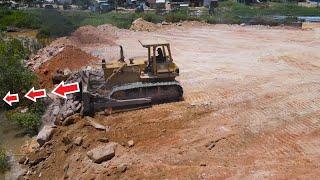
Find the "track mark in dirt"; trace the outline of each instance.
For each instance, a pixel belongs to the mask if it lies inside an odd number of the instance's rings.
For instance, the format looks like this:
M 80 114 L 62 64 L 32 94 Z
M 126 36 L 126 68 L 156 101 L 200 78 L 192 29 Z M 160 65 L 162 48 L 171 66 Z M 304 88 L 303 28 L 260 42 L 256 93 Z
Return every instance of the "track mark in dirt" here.
M 109 138 L 116 141 L 125 143 L 131 138 L 136 141 L 140 142 L 147 146 L 149 145 L 156 146 L 151 144 L 155 143 L 158 144 L 158 138 L 164 139 L 163 135 L 168 138 L 173 138 L 177 131 L 184 129 L 189 127 L 191 122 L 195 121 L 202 116 L 208 113 L 211 109 L 204 109 L 196 107 L 192 107 L 184 102 L 180 102 L 174 103 L 153 106 L 152 109 L 147 109 L 139 110 L 135 112 L 130 112 L 113 115 L 109 117 L 99 117 L 100 121 L 111 127 L 112 130 L 108 133 Z M 169 141 L 165 143 L 169 143 Z
M 320 64 L 318 63 L 317 65 L 317 61 L 313 61 L 316 59 L 319 59 L 319 57 L 313 57 L 309 55 L 308 58 L 308 60 L 302 61 L 300 60 L 304 58 L 306 58 L 299 55 L 280 55 L 282 56 L 274 57 L 272 56 L 262 57 L 261 60 L 262 61 L 277 63 L 279 63 L 283 62 L 287 64 L 289 66 L 303 70 L 308 71 L 318 71 L 320 68 Z

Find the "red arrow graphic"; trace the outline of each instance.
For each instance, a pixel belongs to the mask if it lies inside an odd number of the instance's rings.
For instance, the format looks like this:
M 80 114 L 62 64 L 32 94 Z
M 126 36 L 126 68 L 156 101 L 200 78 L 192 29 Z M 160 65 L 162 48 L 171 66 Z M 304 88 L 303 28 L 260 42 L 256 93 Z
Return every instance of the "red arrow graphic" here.
M 36 102 L 36 99 L 46 97 L 46 90 L 44 89 L 34 90 L 34 86 L 25 96 L 27 98 L 35 102 Z
M 80 92 L 79 84 L 78 82 L 74 83 L 66 84 L 65 86 L 64 81 L 63 81 L 51 92 L 54 94 L 66 99 L 68 97 L 65 95 L 75 93 L 77 92 Z
M 12 103 L 19 102 L 19 98 L 18 94 L 12 94 L 11 95 L 10 90 L 3 99 L 8 105 L 12 106 Z

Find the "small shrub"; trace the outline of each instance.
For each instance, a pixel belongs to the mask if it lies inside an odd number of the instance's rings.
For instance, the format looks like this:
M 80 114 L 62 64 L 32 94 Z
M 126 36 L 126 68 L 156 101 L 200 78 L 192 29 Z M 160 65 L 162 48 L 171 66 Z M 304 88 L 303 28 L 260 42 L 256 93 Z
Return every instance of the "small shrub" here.
M 12 26 L 22 28 L 30 28 L 32 29 L 39 28 L 40 21 L 39 20 L 35 15 L 28 12 L 22 11 L 9 10 L 4 8 L 0 8 L 0 24 L 2 29 L 6 28 L 6 26 Z
M 28 106 L 29 108 L 29 112 L 37 114 L 40 116 L 40 115 L 44 114 L 45 110 L 46 110 L 46 106 L 44 102 L 42 101 L 37 101 L 36 103 L 32 103 Z
M 82 17 L 83 18 L 80 22 L 79 20 L 79 26 L 87 25 L 91 25 L 96 26 L 103 24 L 111 24 L 118 27 L 119 28 L 129 29 L 130 28 L 133 21 L 139 17 L 137 14 L 133 13 L 123 13 L 109 12 L 111 13 L 101 14 L 88 14 Z
M 41 124 L 41 120 L 40 116 L 36 113 L 30 112 L 23 113 L 17 112 L 12 113 L 6 117 L 11 121 L 18 123 L 18 125 L 24 128 L 29 133 L 33 134 L 37 132 L 39 127 Z
M 167 22 L 171 22 L 174 23 L 188 20 L 189 17 L 188 12 L 187 10 L 176 10 L 178 11 L 174 11 L 169 13 L 165 15 L 165 19 Z
M 264 25 L 275 26 L 280 24 L 277 21 L 270 17 L 264 16 L 258 16 L 254 18 L 253 19 L 251 23 L 251 24 L 256 25 Z
M 210 24 L 239 24 L 241 23 L 241 19 L 239 17 L 228 14 L 222 14 L 221 15 L 207 16 L 203 16 L 202 19 L 206 20 L 204 21 Z
M 0 148 L 0 172 L 2 173 L 9 169 L 9 166 L 8 157 L 5 151 L 1 146 Z
M 298 18 L 296 17 L 288 17 L 286 18 L 285 18 L 283 23 L 287 25 L 290 25 L 296 22 L 298 22 Z
M 41 20 L 40 32 L 51 37 L 55 38 L 63 36 L 69 35 L 78 27 L 72 22 L 71 22 L 69 18 L 65 16 L 60 12 L 55 10 L 42 10 L 44 11 L 40 11 L 39 19 Z
M 201 18 L 205 19 L 205 22 L 211 24 L 216 24 L 218 22 L 216 18 L 217 17 L 211 16 L 206 16 Z
M 164 19 L 163 17 L 154 13 L 146 12 L 147 13 L 142 13 L 141 15 L 143 19 L 149 22 L 156 23 L 161 23 Z

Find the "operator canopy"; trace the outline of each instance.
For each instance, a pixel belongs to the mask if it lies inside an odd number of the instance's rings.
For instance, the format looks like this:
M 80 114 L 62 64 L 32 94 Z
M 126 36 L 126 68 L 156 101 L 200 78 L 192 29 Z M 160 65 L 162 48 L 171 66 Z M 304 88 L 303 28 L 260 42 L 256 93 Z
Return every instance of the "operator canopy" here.
M 151 46 L 167 46 L 170 44 L 166 41 L 161 39 L 151 39 L 147 40 L 139 40 L 140 44 L 144 47 L 147 48 Z

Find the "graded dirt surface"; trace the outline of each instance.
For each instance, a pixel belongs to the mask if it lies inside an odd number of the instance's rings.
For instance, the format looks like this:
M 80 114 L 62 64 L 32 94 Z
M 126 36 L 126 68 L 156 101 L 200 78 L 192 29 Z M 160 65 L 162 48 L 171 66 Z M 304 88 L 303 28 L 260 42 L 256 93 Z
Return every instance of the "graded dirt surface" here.
M 320 50 L 320 30 L 304 30 L 280 27 L 272 28 L 262 26 L 190 25 L 153 32 L 120 31 L 117 43 L 123 45 L 126 59 L 136 56 L 145 56 L 148 51 L 139 45 L 138 39 L 159 38 L 164 39 L 171 43 L 172 56 L 180 68 L 180 76 L 178 80 L 183 84 L 185 101 L 181 102 L 157 105 L 151 108 L 106 116 L 96 115 L 96 120 L 102 124 L 110 126 L 111 130 L 105 134 L 85 124 L 85 119 L 79 119 L 75 125 L 59 128 L 52 141 L 53 154 L 41 166 L 32 178 L 38 179 L 40 169 L 42 177 L 64 177 L 64 166 L 69 168 L 67 177 L 74 179 L 80 178 L 113 179 L 203 179 L 229 178 L 236 179 L 289 179 L 293 178 L 314 179 L 320 176 Z M 91 163 L 85 153 L 99 144 L 96 140 L 105 136 L 111 141 L 123 145 L 112 160 L 99 165 Z M 71 139 L 80 136 L 84 137 L 84 147 L 72 147 L 69 152 L 63 152 L 62 137 L 67 134 Z M 96 48 L 95 53 L 100 52 L 99 57 L 117 57 L 116 47 L 113 48 Z M 127 165 L 126 171 L 117 170 L 122 163 Z M 125 144 L 132 139 L 136 144 L 130 148 Z

